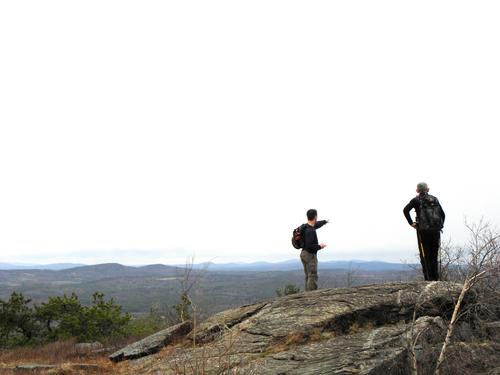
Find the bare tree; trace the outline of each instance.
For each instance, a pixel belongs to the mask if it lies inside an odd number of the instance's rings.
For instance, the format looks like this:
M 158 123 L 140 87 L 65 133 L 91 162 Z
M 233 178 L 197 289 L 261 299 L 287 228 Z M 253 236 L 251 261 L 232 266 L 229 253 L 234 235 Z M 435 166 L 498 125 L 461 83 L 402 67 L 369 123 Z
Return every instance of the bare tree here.
M 195 269 L 195 259 L 194 256 L 187 259 L 184 267 L 177 277 L 180 283 L 180 302 L 174 306 L 179 321 L 183 322 L 187 320 L 192 320 L 193 326 L 193 344 L 196 345 L 196 333 L 198 313 L 197 305 L 191 296 L 195 291 L 208 268 L 209 263 L 200 269 Z
M 442 366 L 456 323 L 461 316 L 462 303 L 467 292 L 475 286 L 481 286 L 479 293 L 484 292 L 484 288 L 493 288 L 494 291 L 498 286 L 500 261 L 500 234 L 496 231 L 492 229 L 491 225 L 483 220 L 476 224 L 466 224 L 469 234 L 469 240 L 464 248 L 455 249 L 454 254 L 450 259 L 454 259 L 453 270 L 459 277 L 462 276 L 463 284 L 459 297 L 455 305 L 452 317 L 449 323 L 444 341 L 442 345 L 435 369 L 435 375 L 440 375 Z
M 465 250 L 463 246 L 454 246 L 450 238 L 445 241 L 443 243 L 442 241 L 439 252 L 440 272 L 440 279 L 443 281 L 464 282 L 463 281 L 465 277 L 464 271 L 465 261 Z
M 461 246 L 454 246 L 449 239 L 441 245 L 440 253 L 442 279 L 448 281 L 461 284 L 460 292 L 454 306 L 451 318 L 447 325 L 442 327 L 446 333 L 439 351 L 439 355 L 434 367 L 434 375 L 441 375 L 444 361 L 457 323 L 464 315 L 469 315 L 469 319 L 480 320 L 483 316 L 486 321 L 500 311 L 499 301 L 500 271 L 500 233 L 482 219 L 478 224 L 464 223 L 469 234 L 467 242 Z M 417 361 L 416 348 L 423 333 L 417 326 L 417 312 L 426 301 L 426 297 L 422 293 L 417 299 L 410 328 L 407 335 L 407 344 L 410 373 L 414 375 L 419 375 L 419 367 Z M 474 288 L 475 297 L 473 302 L 463 306 L 467 293 Z
M 353 286 L 355 283 L 357 278 L 357 274 L 359 270 L 359 268 L 354 269 L 352 265 L 352 262 L 350 262 L 349 265 L 348 269 L 347 269 L 345 277 L 346 277 L 346 285 L 348 288 Z
M 219 334 L 220 338 L 215 345 L 196 347 L 187 350 L 184 348 L 173 348 L 169 353 L 169 368 L 174 374 L 197 375 L 255 375 L 259 373 L 254 365 L 249 364 L 246 360 L 246 356 L 237 349 L 240 342 L 239 330 L 227 327 L 224 323 L 221 323 L 222 330 Z

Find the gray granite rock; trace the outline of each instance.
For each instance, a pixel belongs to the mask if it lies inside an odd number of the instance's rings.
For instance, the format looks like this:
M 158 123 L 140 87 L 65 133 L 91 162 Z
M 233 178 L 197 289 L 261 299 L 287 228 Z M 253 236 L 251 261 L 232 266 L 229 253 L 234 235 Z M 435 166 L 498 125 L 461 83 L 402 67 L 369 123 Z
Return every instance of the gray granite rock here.
M 454 301 L 460 292 L 460 285 L 442 282 L 420 283 L 397 283 L 342 289 L 327 289 L 292 295 L 222 312 L 213 316 L 188 335 L 192 345 L 172 346 L 168 352 L 143 358 L 130 364 L 134 373 L 189 374 L 201 367 L 205 374 L 251 373 L 264 375 L 291 374 L 348 374 L 393 375 L 406 374 L 407 340 L 412 331 L 409 324 L 416 306 L 418 320 L 413 329 L 413 335 L 423 331 L 426 342 L 438 341 L 444 336 L 445 324 L 440 317 L 451 314 Z
M 192 323 L 189 321 L 184 322 L 168 328 L 134 343 L 116 352 L 109 356 L 110 360 L 117 362 L 125 360 L 135 359 L 156 353 L 164 347 L 180 337 L 182 337 L 189 333 L 192 328 Z

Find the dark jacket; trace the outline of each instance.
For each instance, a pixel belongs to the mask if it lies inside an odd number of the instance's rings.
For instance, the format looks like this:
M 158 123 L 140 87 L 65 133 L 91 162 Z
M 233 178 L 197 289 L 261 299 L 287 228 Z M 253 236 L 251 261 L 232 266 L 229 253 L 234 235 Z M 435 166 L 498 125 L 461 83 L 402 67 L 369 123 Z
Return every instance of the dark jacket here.
M 405 217 L 410 225 L 412 225 L 414 221 L 411 217 L 410 212 L 413 208 L 414 209 L 416 213 L 417 221 L 418 223 L 418 218 L 420 214 L 420 198 L 428 193 L 424 193 L 426 194 L 421 194 L 412 199 L 405 207 L 403 211 Z M 440 204 L 439 206 L 441 210 L 441 216 L 443 220 L 443 224 L 445 220 L 445 215 L 444 211 L 441 206 Z
M 319 244 L 316 232 L 316 229 L 319 229 L 327 223 L 326 219 L 321 221 L 318 221 L 314 227 L 308 224 L 305 224 L 304 235 L 304 250 L 308 251 L 309 253 L 316 254 L 321 248 Z

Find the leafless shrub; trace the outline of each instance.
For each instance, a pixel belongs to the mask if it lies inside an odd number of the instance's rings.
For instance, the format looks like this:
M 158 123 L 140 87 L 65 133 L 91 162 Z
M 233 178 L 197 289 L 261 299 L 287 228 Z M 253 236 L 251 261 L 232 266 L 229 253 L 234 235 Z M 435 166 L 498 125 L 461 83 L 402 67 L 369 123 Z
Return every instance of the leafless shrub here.
M 449 323 L 445 339 L 442 345 L 440 353 L 436 364 L 435 375 L 441 375 L 441 367 L 445 359 L 447 349 L 450 343 L 456 323 L 461 316 L 472 312 L 476 312 L 475 317 L 480 319 L 482 315 L 495 313 L 491 311 L 498 309 L 498 300 L 488 298 L 490 294 L 495 292 L 499 284 L 500 250 L 500 234 L 488 223 L 482 220 L 476 224 L 466 224 L 469 234 L 469 239 L 462 250 L 457 251 L 457 254 L 461 254 L 457 262 L 456 267 L 460 275 L 463 275 L 463 284 L 461 292 L 455 306 L 452 317 Z M 477 302 L 464 311 L 461 310 L 463 300 L 467 292 L 474 287 L 477 294 Z
M 195 292 L 208 268 L 208 264 L 198 271 L 194 266 L 195 257 L 187 259 L 185 266 L 182 271 L 178 273 L 177 278 L 180 283 L 180 302 L 174 306 L 176 311 L 178 320 L 181 322 L 188 320 L 192 320 L 193 326 L 193 345 L 196 346 L 196 332 L 199 312 L 198 307 L 192 296 Z
M 347 268 L 345 278 L 346 286 L 349 288 L 353 286 L 356 282 L 357 278 L 357 274 L 359 271 L 359 267 L 357 268 L 353 268 L 352 263 L 351 261 L 349 264 L 348 270 Z
M 258 373 L 250 366 L 246 366 L 244 355 L 236 350 L 239 337 L 239 332 L 226 326 L 219 334 L 219 339 L 213 343 L 199 347 L 181 348 L 174 349 L 168 354 L 171 359 L 169 368 L 174 374 L 193 375 L 253 375 Z
M 462 282 L 464 278 L 463 269 L 464 271 L 464 265 L 465 251 L 463 247 L 459 246 L 454 246 L 450 238 L 441 243 L 439 257 L 440 278 L 444 281 Z
M 429 365 L 424 366 L 427 374 L 431 371 L 436 375 L 441 375 L 456 325 L 458 321 L 466 316 L 472 321 L 490 320 L 499 315 L 499 306 L 500 302 L 498 290 L 499 285 L 500 255 L 500 233 L 482 219 L 478 224 L 465 224 L 469 235 L 467 242 L 461 246 L 456 246 L 449 240 L 441 244 L 440 263 L 442 280 L 451 281 L 462 285 L 459 295 L 455 303 L 451 317 L 447 325 L 444 339 L 438 350 L 428 350 L 434 354 L 425 359 L 435 361 L 435 367 L 429 371 Z M 410 371 L 412 375 L 418 375 L 420 370 L 417 361 L 416 348 L 419 342 L 422 331 L 416 331 L 415 327 L 417 319 L 418 311 L 426 301 L 422 293 L 417 300 L 407 338 L 407 346 Z M 467 294 L 473 288 L 475 295 L 474 302 L 468 304 L 463 308 L 463 301 Z
M 441 245 L 440 263 L 442 279 L 462 284 L 460 293 L 455 303 L 451 317 L 446 329 L 446 334 L 436 357 L 433 371 L 435 375 L 440 375 L 447 356 L 447 351 L 449 347 L 458 321 L 466 316 L 477 324 L 484 320 L 491 320 L 500 315 L 500 302 L 498 289 L 500 285 L 500 233 L 487 222 L 483 220 L 476 224 L 465 223 L 469 236 L 467 242 L 462 246 L 454 246 L 449 239 Z M 419 375 L 419 367 L 417 362 L 416 347 L 422 334 L 415 331 L 415 323 L 417 319 L 417 312 L 426 301 L 421 299 L 421 295 L 416 304 L 407 341 L 411 375 Z M 467 304 L 465 308 L 462 306 L 467 293 L 473 289 L 475 295 L 474 302 Z

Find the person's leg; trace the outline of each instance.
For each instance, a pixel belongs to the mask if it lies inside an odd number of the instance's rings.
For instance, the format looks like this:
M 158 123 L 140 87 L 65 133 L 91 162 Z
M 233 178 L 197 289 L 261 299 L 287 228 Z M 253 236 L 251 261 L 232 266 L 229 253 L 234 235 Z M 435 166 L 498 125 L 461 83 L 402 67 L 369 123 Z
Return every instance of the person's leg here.
M 311 254 L 311 256 L 310 260 L 308 264 L 308 289 L 309 291 L 316 290 L 317 290 L 317 286 L 318 274 L 317 269 L 318 265 L 317 256 L 316 254 Z
M 308 252 L 304 250 L 302 250 L 300 256 L 303 265 L 305 277 L 305 291 L 308 291 L 308 276 L 309 278 L 308 269 L 308 265 L 307 267 L 308 261 Z
M 425 251 L 426 251 L 423 245 L 422 236 L 419 231 L 416 231 L 417 235 L 418 246 L 419 256 L 423 274 L 424 276 L 424 280 L 429 280 L 426 262 L 425 255 Z
M 430 280 L 435 281 L 439 280 L 438 256 L 440 244 L 440 232 L 434 232 L 430 234 L 428 240 L 428 245 L 429 253 L 427 265 L 429 273 Z
M 438 277 L 438 267 L 437 260 L 439 245 L 439 233 L 433 232 L 426 232 L 421 234 L 421 239 L 425 252 L 425 264 L 427 275 L 428 276 L 427 280 L 432 281 L 436 281 Z

